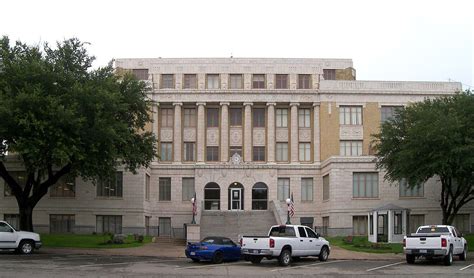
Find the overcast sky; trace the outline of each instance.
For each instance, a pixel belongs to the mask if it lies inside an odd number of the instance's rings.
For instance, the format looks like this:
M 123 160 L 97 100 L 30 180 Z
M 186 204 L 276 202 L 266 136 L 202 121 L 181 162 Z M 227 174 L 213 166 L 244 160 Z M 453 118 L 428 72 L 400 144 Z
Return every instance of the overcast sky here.
M 98 58 L 94 66 L 104 65 L 113 58 L 192 57 L 244 57 L 353 58 L 358 80 L 415 80 L 442 81 L 455 80 L 463 83 L 465 88 L 473 85 L 473 73 L 474 1 L 414 1 L 362 1 L 337 1 L 331 0 L 319 1 L 275 0 L 271 1 L 245 0 L 233 1 L 217 0 L 195 1 L 173 0 L 159 1 L 131 0 L 99 1 L 5 0 L 0 2 L 0 35 L 7 35 L 12 39 L 34 44 L 41 42 L 53 42 L 74 36 L 91 43 L 88 50 Z

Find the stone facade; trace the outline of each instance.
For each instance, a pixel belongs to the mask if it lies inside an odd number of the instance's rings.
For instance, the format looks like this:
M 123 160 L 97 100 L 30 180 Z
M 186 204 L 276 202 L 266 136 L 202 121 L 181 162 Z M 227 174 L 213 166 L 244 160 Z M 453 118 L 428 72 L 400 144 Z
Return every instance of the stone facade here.
M 404 106 L 411 102 L 452 94 L 461 88 L 460 83 L 433 82 L 356 81 L 352 61 L 347 59 L 158 59 L 117 59 L 116 64 L 119 71 L 147 70 L 149 77 L 146 81 L 152 89 L 149 97 L 155 101 L 153 108 L 153 123 L 147 124 L 147 130 L 154 132 L 161 150 L 166 147 L 162 143 L 171 144 L 171 157 L 165 161 L 163 153 L 146 169 L 141 169 L 137 174 L 123 173 L 123 197 L 113 198 L 97 197 L 95 185 L 76 179 L 75 197 L 65 198 L 44 197 L 34 211 L 34 222 L 38 231 L 49 232 L 52 214 L 74 215 L 74 233 L 89 233 L 98 231 L 99 216 L 122 216 L 121 225 L 123 233 L 145 233 L 163 236 L 184 237 L 185 224 L 192 223 L 190 192 L 183 184 L 193 178 L 197 201 L 198 225 L 203 210 L 218 209 L 224 213 L 238 201 L 240 210 L 251 211 L 257 208 L 284 212 L 286 208 L 285 199 L 292 194 L 294 198 L 296 213 L 291 222 L 311 225 L 324 234 L 334 235 L 355 233 L 355 217 L 367 217 L 369 211 L 388 203 L 410 209 L 412 214 L 424 216 L 424 224 L 438 223 L 442 220 L 438 200 L 440 186 L 436 178 L 426 182 L 422 196 L 400 197 L 399 184 L 391 185 L 384 181 L 382 173 L 376 172 L 371 149 L 371 135 L 378 131 L 381 120 L 381 108 L 387 106 Z M 354 177 L 359 174 L 374 173 L 370 176 L 377 179 L 377 194 L 367 197 L 354 197 Z M 15 200 L 0 193 L 0 217 L 17 213 Z M 361 144 L 361 152 L 356 147 L 348 149 L 351 154 L 341 153 L 341 145 L 345 142 Z M 336 80 L 322 80 L 323 69 L 336 69 Z M 355 107 L 354 114 L 343 114 L 350 122 L 342 125 L 340 114 L 344 107 Z M 196 74 L 196 89 L 184 88 L 188 74 Z M 264 74 L 264 88 L 253 89 L 255 74 Z M 209 88 L 208 74 L 218 74 L 218 88 Z M 471 203 L 463 212 L 469 215 L 469 225 L 474 224 L 474 209 Z M 239 188 L 242 197 L 235 201 L 230 195 L 232 188 Z M 309 75 L 308 88 L 300 88 L 299 79 Z M 241 89 L 230 83 L 237 73 L 241 79 Z M 213 195 L 204 188 L 216 184 L 220 190 Z M 211 109 L 218 109 L 217 124 L 213 124 Z M 163 83 L 163 75 L 172 75 L 172 85 Z M 198 229 L 194 224 L 188 232 L 198 238 Z M 327 176 L 329 192 L 324 192 L 323 179 Z M 263 184 L 265 188 L 259 196 L 255 186 Z M 276 74 L 286 76 L 286 82 L 277 81 Z M 187 142 L 194 147 L 191 151 L 183 147 Z M 11 170 L 19 166 L 12 161 Z M 147 190 L 147 176 L 149 176 L 149 190 Z M 357 110 L 361 115 L 358 123 Z

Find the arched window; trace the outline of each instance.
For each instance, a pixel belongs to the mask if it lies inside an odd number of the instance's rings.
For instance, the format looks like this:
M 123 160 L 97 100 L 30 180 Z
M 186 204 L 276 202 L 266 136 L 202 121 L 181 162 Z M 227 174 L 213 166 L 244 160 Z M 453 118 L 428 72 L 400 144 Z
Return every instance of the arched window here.
M 261 182 L 259 182 L 254 185 L 252 189 L 252 210 L 267 210 L 268 206 L 268 188 L 266 184 Z
M 216 183 L 211 182 L 206 185 L 204 189 L 204 209 L 207 210 L 220 210 L 220 188 L 218 184 Z

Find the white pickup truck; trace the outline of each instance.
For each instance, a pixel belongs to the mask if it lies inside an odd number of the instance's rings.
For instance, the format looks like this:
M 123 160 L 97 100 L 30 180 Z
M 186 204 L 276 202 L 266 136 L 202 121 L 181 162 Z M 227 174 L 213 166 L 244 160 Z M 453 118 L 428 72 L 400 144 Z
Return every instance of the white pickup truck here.
M 467 241 L 463 238 L 461 233 L 454 226 L 440 225 L 430 225 L 426 226 L 420 226 L 415 233 L 404 237 L 403 244 L 407 263 L 412 264 L 414 263 L 417 257 L 425 257 L 429 259 L 437 257 L 443 258 L 445 265 L 451 265 L 453 260 L 453 256 L 458 255 L 461 260 L 466 260 L 467 254 Z
M 279 264 L 283 266 L 287 266 L 291 264 L 292 259 L 296 259 L 300 257 L 311 256 L 318 256 L 320 261 L 327 261 L 330 251 L 329 242 L 309 228 L 305 226 L 297 225 L 279 225 L 271 227 L 267 236 L 243 236 L 241 240 L 241 251 L 245 259 L 250 261 L 254 264 L 259 264 L 264 257 L 268 259 L 278 258 Z
M 0 221 L 0 249 L 7 249 L 16 250 L 23 254 L 28 254 L 32 253 L 34 249 L 39 249 L 42 245 L 39 234 L 30 232 L 22 231 L 18 231 L 14 229 L 11 225 L 4 221 Z

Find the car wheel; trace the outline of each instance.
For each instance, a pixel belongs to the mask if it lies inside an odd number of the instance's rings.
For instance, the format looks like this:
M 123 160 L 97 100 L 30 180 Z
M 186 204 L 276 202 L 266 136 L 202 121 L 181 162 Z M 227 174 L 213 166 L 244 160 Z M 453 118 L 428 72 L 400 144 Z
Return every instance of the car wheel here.
M 467 245 L 464 245 L 464 247 L 463 251 L 459 256 L 459 257 L 461 261 L 465 261 L 467 257 Z
M 195 258 L 192 258 L 192 261 L 196 263 L 199 262 L 200 262 L 200 260 Z
M 286 250 L 282 250 L 278 259 L 281 266 L 286 266 L 290 265 L 291 261 L 291 251 L 288 249 L 284 249 Z
M 406 260 L 408 264 L 414 264 L 415 262 L 415 256 L 413 255 L 406 255 Z
M 448 266 L 452 265 L 453 259 L 452 249 L 451 247 L 448 253 L 444 258 L 444 265 Z
M 34 247 L 34 243 L 32 241 L 28 240 L 24 240 L 19 243 L 18 251 L 22 254 L 29 254 L 33 252 Z
M 250 259 L 251 263 L 254 264 L 260 264 L 261 260 L 262 262 L 263 257 L 259 256 L 252 256 Z
M 214 255 L 212 261 L 215 264 L 219 264 L 223 262 L 224 256 L 222 252 L 220 251 L 216 251 Z
M 328 248 L 325 245 L 321 250 L 320 254 L 319 255 L 319 260 L 322 261 L 327 261 L 329 254 Z

